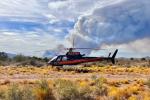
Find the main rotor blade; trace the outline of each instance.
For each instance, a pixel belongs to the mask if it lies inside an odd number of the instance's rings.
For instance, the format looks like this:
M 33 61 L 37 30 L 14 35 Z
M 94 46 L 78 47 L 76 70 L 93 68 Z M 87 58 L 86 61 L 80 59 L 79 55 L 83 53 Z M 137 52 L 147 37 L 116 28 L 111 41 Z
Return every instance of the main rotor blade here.
M 74 49 L 72 50 L 79 49 L 84 49 L 97 50 L 106 50 L 106 49 L 94 48 L 66 48 L 66 50 Z

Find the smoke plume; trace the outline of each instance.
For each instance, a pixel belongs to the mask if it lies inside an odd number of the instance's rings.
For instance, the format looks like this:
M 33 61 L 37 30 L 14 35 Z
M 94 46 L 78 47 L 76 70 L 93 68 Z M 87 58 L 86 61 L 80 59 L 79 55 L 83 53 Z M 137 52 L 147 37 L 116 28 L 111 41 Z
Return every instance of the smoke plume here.
M 76 47 L 91 47 L 96 48 L 98 47 L 101 48 L 103 44 L 108 45 L 118 45 L 131 43 L 137 40 L 141 40 L 145 38 L 146 38 L 150 39 L 150 1 L 148 0 L 123 0 L 125 1 L 109 5 L 102 7 L 95 7 L 95 8 L 92 12 L 92 13 L 80 16 L 73 29 L 68 36 L 68 37 L 71 41 L 73 37 L 74 38 L 76 42 Z M 138 45 L 134 46 L 137 48 Z

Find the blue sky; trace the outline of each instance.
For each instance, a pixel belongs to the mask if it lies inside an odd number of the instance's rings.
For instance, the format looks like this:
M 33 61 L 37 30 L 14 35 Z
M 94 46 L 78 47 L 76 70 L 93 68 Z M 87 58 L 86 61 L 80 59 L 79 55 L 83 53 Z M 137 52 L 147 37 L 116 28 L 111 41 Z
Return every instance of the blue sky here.
M 44 50 L 55 49 L 62 45 L 65 47 L 70 47 L 72 38 L 75 38 L 76 43 L 76 47 L 86 47 L 101 48 L 105 48 L 111 51 L 117 48 L 120 50 L 118 56 L 132 57 L 133 56 L 137 57 L 150 56 L 150 45 L 149 47 L 150 39 L 150 4 L 150 0 L 88 0 L 2 0 L 0 3 L 0 51 L 3 51 L 11 53 L 21 53 L 27 55 L 43 56 Z M 91 56 L 98 55 L 106 55 L 104 52 L 89 51 Z M 36 51 L 42 51 L 40 52 L 34 52 Z

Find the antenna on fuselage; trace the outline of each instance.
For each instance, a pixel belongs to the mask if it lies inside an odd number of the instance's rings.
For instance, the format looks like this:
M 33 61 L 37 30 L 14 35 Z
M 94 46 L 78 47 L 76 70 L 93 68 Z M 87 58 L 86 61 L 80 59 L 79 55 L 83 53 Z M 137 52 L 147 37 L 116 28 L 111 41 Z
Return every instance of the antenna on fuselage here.
M 73 52 L 73 50 L 75 47 L 75 38 L 73 38 L 72 41 L 72 46 L 73 47 L 69 48 L 69 52 Z

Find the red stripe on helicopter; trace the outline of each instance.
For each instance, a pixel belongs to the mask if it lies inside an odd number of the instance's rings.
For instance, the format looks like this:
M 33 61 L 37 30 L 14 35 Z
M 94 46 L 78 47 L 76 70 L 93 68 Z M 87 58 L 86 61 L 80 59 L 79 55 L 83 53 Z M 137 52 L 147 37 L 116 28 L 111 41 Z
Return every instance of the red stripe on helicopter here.
M 76 60 L 66 61 L 61 61 L 58 63 L 64 65 L 67 64 L 75 64 L 87 62 L 99 61 L 103 59 L 101 58 L 89 58 L 85 59 Z

